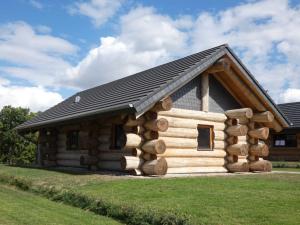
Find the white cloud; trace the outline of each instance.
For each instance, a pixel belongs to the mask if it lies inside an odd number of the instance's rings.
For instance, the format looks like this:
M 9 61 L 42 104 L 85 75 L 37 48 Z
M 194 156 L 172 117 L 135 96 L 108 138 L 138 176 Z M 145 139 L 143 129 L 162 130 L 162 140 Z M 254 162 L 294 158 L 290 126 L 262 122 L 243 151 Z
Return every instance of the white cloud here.
M 111 81 L 154 66 L 163 62 L 173 59 L 177 56 L 185 53 L 187 48 L 187 34 L 178 28 L 184 28 L 188 25 L 187 18 L 184 18 L 185 22 L 171 19 L 170 17 L 157 14 L 153 8 L 137 7 L 121 18 L 121 32 L 118 36 L 101 38 L 100 45 L 90 51 L 86 57 L 75 67 L 68 71 L 68 78 L 73 85 L 84 88 Z
M 43 9 L 44 7 L 42 3 L 36 0 L 30 0 L 29 3 L 29 4 L 38 9 Z
M 280 98 L 282 103 L 289 102 L 300 102 L 300 89 L 296 89 L 290 88 L 286 90 L 282 93 L 281 94 Z
M 32 27 L 26 23 L 22 22 L 15 22 L 0 26 L 0 62 L 6 62 L 0 66 L 0 72 L 10 76 L 14 76 L 25 80 L 35 85 L 49 86 L 60 85 L 55 82 L 65 74 L 65 70 L 71 66 L 66 57 L 76 53 L 77 47 L 64 39 L 45 34 L 40 34 Z
M 232 47 L 238 52 L 242 60 L 248 67 L 255 76 L 276 101 L 281 101 L 281 93 L 287 88 L 300 88 L 300 65 L 299 61 L 300 55 L 300 18 L 299 20 L 300 11 L 300 7 L 292 7 L 287 0 L 265 0 L 263 1 L 253 1 L 219 12 L 215 14 L 206 12 L 200 14 L 197 19 L 191 36 L 194 50 L 200 50 L 224 43 L 228 43 Z
M 88 2 L 76 2 L 69 10 L 70 14 L 77 14 L 86 16 L 90 18 L 95 26 L 98 27 L 100 26 L 106 22 L 116 13 L 121 6 L 124 0 L 91 0 Z
M 10 85 L 9 81 L 2 79 L 0 79 L 0 108 L 7 105 L 11 105 L 15 107 L 19 107 L 17 106 L 28 108 L 35 112 L 39 111 L 43 111 L 52 106 L 62 101 L 63 100 L 62 96 L 58 93 L 49 91 L 41 87 L 26 87 L 20 86 Z

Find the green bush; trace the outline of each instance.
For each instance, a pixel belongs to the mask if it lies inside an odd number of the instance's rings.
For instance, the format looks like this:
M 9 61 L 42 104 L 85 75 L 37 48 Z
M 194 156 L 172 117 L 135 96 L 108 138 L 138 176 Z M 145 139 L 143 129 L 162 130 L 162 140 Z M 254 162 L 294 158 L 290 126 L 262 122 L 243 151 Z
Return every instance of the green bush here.
M 2 174 L 0 176 L 0 182 L 16 186 L 22 190 L 27 191 L 33 192 L 37 194 L 41 195 L 51 200 L 59 202 L 93 212 L 99 215 L 104 215 L 124 222 L 129 225 L 187 225 L 191 224 L 190 220 L 187 216 L 183 215 L 178 215 L 170 213 L 163 213 L 159 212 L 154 209 L 151 210 L 147 210 L 126 205 L 117 205 L 110 202 L 99 199 L 95 199 L 73 191 L 66 189 L 58 189 L 52 186 L 40 186 L 34 185 L 26 180 L 18 178 L 13 176 L 9 176 Z

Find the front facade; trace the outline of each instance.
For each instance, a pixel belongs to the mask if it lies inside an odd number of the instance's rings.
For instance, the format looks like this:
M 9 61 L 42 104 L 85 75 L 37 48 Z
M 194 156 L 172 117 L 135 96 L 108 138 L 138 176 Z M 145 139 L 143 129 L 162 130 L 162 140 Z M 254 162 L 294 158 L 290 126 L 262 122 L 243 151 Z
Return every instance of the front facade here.
M 187 173 L 222 172 L 271 171 L 271 164 L 262 158 L 268 155 L 269 149 L 265 142 L 268 138 L 269 128 L 277 132 L 288 126 L 288 122 L 250 73 L 238 59 L 227 45 L 222 45 L 133 75 L 113 82 L 78 93 L 35 118 L 17 127 L 21 131 L 39 131 L 39 152 L 41 165 L 48 166 L 61 166 L 82 167 L 93 170 L 112 170 L 123 171 L 138 175 L 157 175 Z
M 295 102 L 293 103 L 279 104 L 279 109 L 283 112 L 290 122 L 290 127 L 282 130 L 280 133 L 272 133 L 270 136 L 270 153 L 268 159 L 275 161 L 300 161 L 300 102 Z

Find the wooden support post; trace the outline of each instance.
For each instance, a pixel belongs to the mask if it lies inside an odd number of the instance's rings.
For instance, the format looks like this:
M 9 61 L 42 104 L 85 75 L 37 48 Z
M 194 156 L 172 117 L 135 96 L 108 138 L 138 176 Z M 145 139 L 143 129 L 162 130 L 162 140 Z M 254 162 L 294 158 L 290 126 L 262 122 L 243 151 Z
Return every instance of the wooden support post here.
M 203 73 L 201 77 L 201 91 L 202 101 L 201 99 L 202 107 L 202 111 L 208 112 L 209 110 L 209 74 L 207 73 Z

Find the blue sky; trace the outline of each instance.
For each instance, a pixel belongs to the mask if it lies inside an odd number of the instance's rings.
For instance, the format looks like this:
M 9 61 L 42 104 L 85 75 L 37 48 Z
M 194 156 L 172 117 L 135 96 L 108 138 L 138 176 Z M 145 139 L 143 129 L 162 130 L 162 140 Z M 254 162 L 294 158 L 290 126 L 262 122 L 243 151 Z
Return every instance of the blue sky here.
M 99 85 L 171 60 L 227 42 L 234 50 L 276 102 L 300 101 L 300 19 L 300 2 L 283 0 L 239 1 L 228 1 L 212 0 L 208 1 L 188 0 L 141 1 L 131 0 L 102 0 L 74 1 L 11 0 L 2 2 L 0 9 L 0 107 L 9 104 L 16 106 L 30 107 L 33 111 L 44 110 L 80 90 Z

